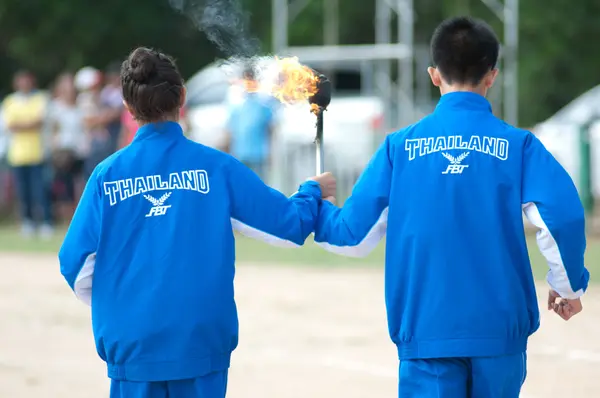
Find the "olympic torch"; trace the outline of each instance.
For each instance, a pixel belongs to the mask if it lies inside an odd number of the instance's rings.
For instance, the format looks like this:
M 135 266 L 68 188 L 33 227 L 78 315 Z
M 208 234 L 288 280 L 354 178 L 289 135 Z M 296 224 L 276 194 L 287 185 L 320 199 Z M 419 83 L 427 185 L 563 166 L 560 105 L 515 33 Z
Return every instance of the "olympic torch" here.
M 271 65 L 273 73 L 266 74 L 274 77 L 267 86 L 266 90 L 283 104 L 288 105 L 293 105 L 308 101 L 311 111 L 316 117 L 316 134 L 315 138 L 316 152 L 316 174 L 324 173 L 324 158 L 323 125 L 324 112 L 331 101 L 331 82 L 323 75 L 299 62 L 297 57 L 281 58 L 275 57 Z M 247 92 L 255 92 L 261 90 L 262 85 L 251 79 L 244 78 L 242 82 Z
M 318 74 L 317 77 L 316 92 L 313 96 L 309 97 L 309 102 L 311 105 L 311 111 L 315 114 L 317 119 L 316 124 L 316 135 L 315 139 L 316 153 L 316 175 L 324 173 L 324 148 L 323 135 L 324 113 L 331 100 L 331 83 L 323 74 Z

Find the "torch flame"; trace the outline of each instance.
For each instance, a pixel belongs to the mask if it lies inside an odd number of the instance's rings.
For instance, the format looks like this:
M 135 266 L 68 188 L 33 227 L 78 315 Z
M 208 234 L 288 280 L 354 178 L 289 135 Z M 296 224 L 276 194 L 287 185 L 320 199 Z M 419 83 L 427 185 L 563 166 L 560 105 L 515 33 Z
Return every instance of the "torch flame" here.
M 281 58 L 275 57 L 275 66 L 278 75 L 270 90 L 271 95 L 284 104 L 288 105 L 292 105 L 300 103 L 306 103 L 310 97 L 314 96 L 318 91 L 317 87 L 318 79 L 313 70 L 299 62 L 297 57 Z M 244 79 L 242 83 L 246 92 L 258 92 L 261 86 L 255 81 Z M 318 111 L 318 105 L 311 103 L 311 110 L 314 112 Z

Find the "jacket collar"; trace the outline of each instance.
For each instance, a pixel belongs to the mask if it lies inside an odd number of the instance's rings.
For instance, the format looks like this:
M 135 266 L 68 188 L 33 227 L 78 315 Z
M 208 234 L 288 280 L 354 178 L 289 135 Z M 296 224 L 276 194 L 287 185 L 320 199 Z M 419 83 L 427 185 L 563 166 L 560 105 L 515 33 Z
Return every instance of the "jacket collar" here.
M 179 123 L 169 121 L 165 122 L 150 123 L 142 126 L 138 129 L 134 138 L 134 142 L 135 141 L 143 140 L 155 136 L 160 135 L 171 139 L 183 137 L 183 132 L 182 128 Z
M 451 108 L 455 109 L 476 110 L 492 112 L 492 107 L 490 103 L 486 98 L 479 94 L 471 92 L 454 92 L 446 94 L 441 97 L 436 107 L 436 111 L 449 109 Z

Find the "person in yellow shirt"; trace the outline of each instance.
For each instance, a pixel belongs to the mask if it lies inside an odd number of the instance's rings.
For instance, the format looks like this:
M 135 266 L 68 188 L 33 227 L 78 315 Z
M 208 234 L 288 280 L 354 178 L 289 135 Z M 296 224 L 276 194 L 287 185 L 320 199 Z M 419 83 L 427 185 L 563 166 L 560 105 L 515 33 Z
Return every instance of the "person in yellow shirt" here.
M 44 166 L 45 155 L 42 131 L 48 100 L 46 95 L 36 90 L 36 80 L 32 73 L 24 70 L 16 74 L 14 78 L 15 92 L 5 98 L 2 104 L 2 113 L 9 137 L 7 160 L 13 171 L 21 211 L 22 225 L 22 233 L 26 236 L 31 236 L 35 231 L 35 221 L 40 221 L 41 225 L 39 230 L 41 237 L 49 237 L 53 232 L 51 221 L 51 206 L 45 174 Z

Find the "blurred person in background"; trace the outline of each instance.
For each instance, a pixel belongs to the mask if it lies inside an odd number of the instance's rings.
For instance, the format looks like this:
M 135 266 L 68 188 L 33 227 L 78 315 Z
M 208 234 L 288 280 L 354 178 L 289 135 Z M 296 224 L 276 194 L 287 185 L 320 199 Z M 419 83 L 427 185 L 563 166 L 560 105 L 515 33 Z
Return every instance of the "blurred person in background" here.
M 12 195 L 11 171 L 6 162 L 6 155 L 8 147 L 8 135 L 4 120 L 0 109 L 0 217 L 10 211 L 10 207 Z
M 122 127 L 122 115 L 124 110 L 120 79 L 120 63 L 114 62 L 107 67 L 104 80 L 105 84 L 100 93 L 101 119 L 109 135 L 110 143 L 109 149 L 111 153 L 116 151 L 119 146 Z
M 77 93 L 74 83 L 74 76 L 69 73 L 64 73 L 57 78 L 55 89 L 55 98 L 51 101 L 48 111 L 46 122 L 50 140 L 52 165 L 54 170 L 54 184 L 59 216 L 63 221 L 71 219 L 75 208 L 77 198 L 82 190 L 78 178 L 81 174 L 85 152 L 87 148 L 86 137 L 84 130 L 83 115 L 82 111 L 77 105 Z
M 139 125 L 128 110 L 126 108 L 122 110 L 121 119 L 121 128 L 119 148 L 124 148 L 132 142 L 139 127 Z
M 100 71 L 90 66 L 80 69 L 75 76 L 75 85 L 79 93 L 77 100 L 78 105 L 82 112 L 84 124 L 84 131 L 87 138 L 88 147 L 83 169 L 85 179 L 88 179 L 96 165 L 114 152 L 114 145 L 109 132 L 106 126 L 105 117 L 103 113 L 101 96 L 103 77 Z
M 39 230 L 40 235 L 45 238 L 50 237 L 53 232 L 50 197 L 45 173 L 44 154 L 45 156 L 42 128 L 47 109 L 48 101 L 47 95 L 37 90 L 35 77 L 30 71 L 20 71 L 14 77 L 14 84 L 15 92 L 7 97 L 2 104 L 2 113 L 9 138 L 7 160 L 13 171 L 21 211 L 22 231 L 23 236 L 29 237 L 35 233 L 36 220 L 41 222 Z
M 8 147 L 8 133 L 6 127 L 6 125 L 2 111 L 0 107 L 0 164 L 4 163 Z M 0 104 L 3 102 L 0 100 Z
M 227 124 L 228 142 L 227 148 L 228 152 L 252 170 L 262 179 L 266 180 L 271 154 L 271 144 L 274 128 L 274 113 L 270 97 L 258 92 L 250 92 L 244 94 L 242 101 L 232 106 Z M 251 86 L 257 83 L 254 69 L 248 66 L 243 73 L 243 77 L 247 84 Z

